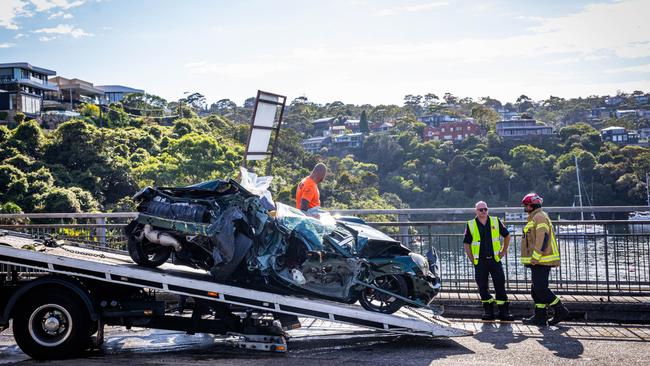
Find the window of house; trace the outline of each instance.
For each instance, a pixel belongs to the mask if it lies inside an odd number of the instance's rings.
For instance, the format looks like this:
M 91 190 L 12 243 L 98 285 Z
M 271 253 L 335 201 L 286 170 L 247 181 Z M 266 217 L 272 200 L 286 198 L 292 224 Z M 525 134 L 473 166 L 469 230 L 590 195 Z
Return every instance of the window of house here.
M 32 114 L 40 114 L 41 104 L 41 99 L 39 98 L 34 97 L 26 95 L 22 95 L 21 97 L 22 107 L 22 112 Z

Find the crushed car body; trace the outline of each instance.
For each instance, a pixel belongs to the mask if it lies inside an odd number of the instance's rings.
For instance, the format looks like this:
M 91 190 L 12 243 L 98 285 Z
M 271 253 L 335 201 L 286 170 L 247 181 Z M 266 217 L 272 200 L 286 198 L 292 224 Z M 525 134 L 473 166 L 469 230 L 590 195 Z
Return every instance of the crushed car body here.
M 393 313 L 405 304 L 427 306 L 438 293 L 441 285 L 438 259 L 435 252 L 429 252 L 427 257 L 414 253 L 387 235 L 367 225 L 359 218 L 345 218 L 335 219 L 330 216 L 319 219 L 307 216 L 297 209 L 278 203 L 271 210 L 267 201 L 248 191 L 235 181 L 215 180 L 181 188 L 148 187 L 134 195 L 140 213 L 126 228 L 129 254 L 136 263 L 150 267 L 159 266 L 171 257 L 173 263 L 203 269 L 210 272 L 216 281 L 286 294 L 323 298 L 348 303 L 359 302 L 365 309 L 385 313 Z

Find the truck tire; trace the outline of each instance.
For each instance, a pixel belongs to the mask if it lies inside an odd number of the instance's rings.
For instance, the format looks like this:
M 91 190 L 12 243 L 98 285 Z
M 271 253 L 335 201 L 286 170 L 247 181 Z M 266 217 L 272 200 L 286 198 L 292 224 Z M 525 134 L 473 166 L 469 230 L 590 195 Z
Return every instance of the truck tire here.
M 173 248 L 151 243 L 145 238 L 139 239 L 138 236 L 141 229 L 142 231 L 141 225 L 137 225 L 128 235 L 127 248 L 130 256 L 134 262 L 142 266 L 153 268 L 160 266 L 168 260 L 171 255 Z
M 60 359 L 73 357 L 81 353 L 88 348 L 91 332 L 91 322 L 89 313 L 77 295 L 69 291 L 56 289 L 56 292 L 44 290 L 31 295 L 19 304 L 13 317 L 13 333 L 17 344 L 23 352 L 35 359 Z

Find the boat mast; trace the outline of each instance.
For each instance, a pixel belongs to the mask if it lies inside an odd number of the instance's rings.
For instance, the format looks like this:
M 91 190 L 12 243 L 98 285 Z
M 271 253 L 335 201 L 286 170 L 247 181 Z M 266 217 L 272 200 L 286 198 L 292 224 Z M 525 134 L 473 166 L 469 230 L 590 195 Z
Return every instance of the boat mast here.
M 581 187 L 579 171 L 577 156 L 574 155 L 574 159 L 576 168 L 576 172 L 578 189 L 578 194 L 580 209 L 581 216 L 581 221 L 584 221 L 584 215 L 583 208 L 581 191 Z
M 647 205 L 650 206 L 650 195 L 649 178 L 649 173 L 646 172 L 646 189 L 647 201 Z

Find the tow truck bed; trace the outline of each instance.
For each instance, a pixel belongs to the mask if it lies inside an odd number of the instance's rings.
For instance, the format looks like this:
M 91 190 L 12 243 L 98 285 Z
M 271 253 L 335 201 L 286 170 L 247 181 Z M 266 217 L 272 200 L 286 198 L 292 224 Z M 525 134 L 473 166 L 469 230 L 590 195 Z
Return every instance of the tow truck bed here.
M 367 311 L 358 306 L 317 299 L 302 298 L 232 286 L 215 282 L 210 275 L 203 271 L 167 263 L 155 269 L 138 266 L 126 255 L 64 244 L 56 247 L 45 247 L 42 241 L 19 235 L 6 234 L 0 236 L 0 264 L 31 268 L 43 273 L 54 274 L 102 282 L 110 289 L 112 285 L 119 287 L 129 286 L 144 289 L 150 289 L 225 304 L 239 306 L 261 313 L 286 314 L 298 317 L 316 318 L 334 322 L 340 322 L 385 332 L 437 337 L 448 337 L 469 335 L 468 331 L 456 328 L 443 317 L 425 313 L 424 309 L 413 309 L 405 307 L 399 312 L 391 315 Z M 8 323 L 8 312 L 0 302 L 0 326 Z

